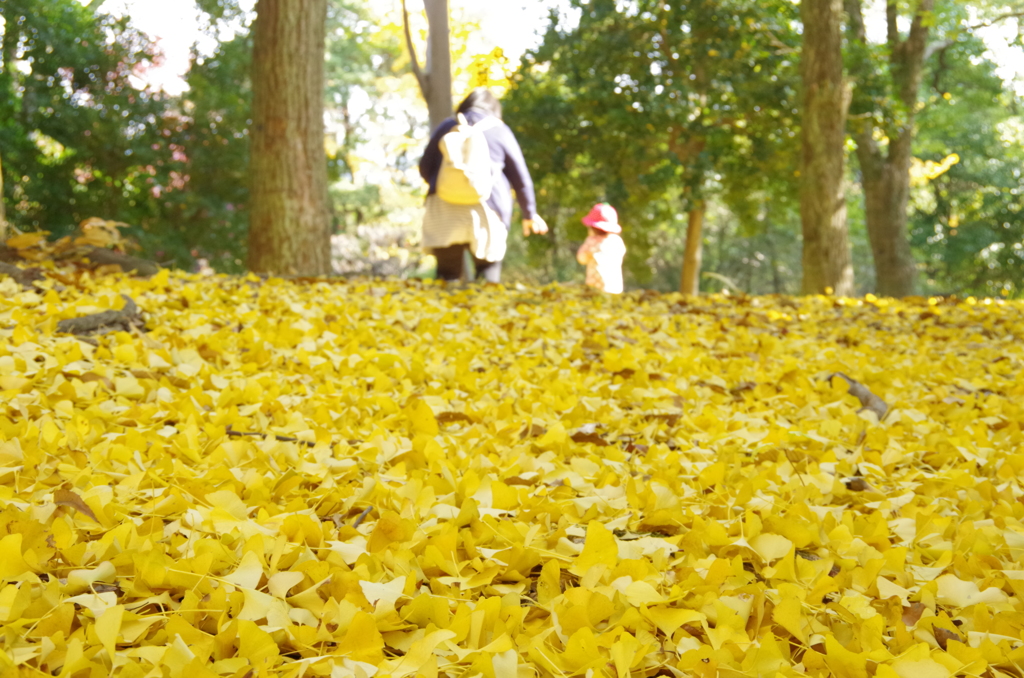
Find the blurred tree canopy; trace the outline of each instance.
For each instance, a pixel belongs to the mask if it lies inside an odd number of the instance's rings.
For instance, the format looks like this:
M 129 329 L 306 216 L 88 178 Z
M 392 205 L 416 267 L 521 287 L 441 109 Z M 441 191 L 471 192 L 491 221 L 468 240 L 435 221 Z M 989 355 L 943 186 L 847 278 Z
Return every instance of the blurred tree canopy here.
M 674 289 L 683 249 L 684 213 L 697 198 L 711 201 L 705 233 L 705 289 L 737 288 L 750 292 L 796 292 L 799 288 L 800 233 L 796 199 L 797 175 L 799 26 L 792 3 L 666 3 L 573 0 L 570 18 L 555 13 L 541 46 L 524 57 L 506 106 L 509 121 L 520 134 L 539 188 L 541 209 L 557 225 L 548 241 L 513 250 L 527 269 L 541 270 L 554 279 L 580 279 L 570 253 L 585 233 L 577 221 L 594 201 L 607 199 L 621 209 L 628 247 L 627 273 L 634 285 Z M 864 50 L 851 43 L 847 53 L 851 73 L 868 59 L 877 67 L 860 71 L 850 129 L 862 129 L 869 118 L 880 121 L 875 137 L 884 151 L 911 109 L 912 157 L 909 217 L 914 260 L 923 275 L 922 291 L 965 294 L 1020 294 L 1023 258 L 1019 214 L 1021 141 L 1018 96 L 997 77 L 983 43 L 969 28 L 980 12 L 998 18 L 1002 15 L 993 5 L 970 12 L 964 3 L 940 2 L 923 17 L 932 37 L 924 52 L 919 91 L 907 105 L 892 92 L 898 81 L 886 51 L 899 44 L 871 43 Z M 861 166 L 853 162 L 850 171 L 849 216 L 858 291 L 874 291 L 876 278 L 868 241 Z M 918 170 L 928 161 L 937 166 L 954 153 L 960 162 L 933 176 Z
M 685 214 L 711 198 L 729 206 L 743 233 L 754 235 L 782 216 L 789 221 L 796 206 L 798 34 L 794 30 L 797 8 L 788 1 L 670 3 L 643 1 L 628 4 L 575 0 L 579 21 L 564 27 L 556 16 L 539 49 L 524 58 L 506 105 L 507 118 L 519 134 L 540 190 L 540 208 L 556 226 L 547 255 L 556 269 L 571 259 L 572 244 L 584 235 L 578 219 L 595 201 L 606 200 L 618 207 L 626 229 L 628 270 L 636 284 L 653 284 L 658 270 L 667 264 L 678 269 L 679 262 L 651 262 L 664 254 L 665 230 L 679 232 Z
M 5 0 L 2 12 L 4 20 L 0 72 L 0 148 L 3 154 L 4 194 L 9 221 L 24 229 L 42 229 L 61 235 L 87 216 L 106 215 L 135 223 L 153 207 L 154 192 L 181 181 L 174 168 L 174 151 L 167 133 L 169 102 L 165 96 L 133 86 L 132 80 L 154 57 L 148 42 L 123 20 L 116 20 L 74 0 Z
M 85 6 L 76 0 L 11 0 L 3 4 L 3 61 L 0 65 L 0 148 L 3 155 L 4 200 L 11 224 L 23 230 L 43 229 L 60 236 L 91 215 L 126 221 L 147 257 L 189 269 L 201 258 L 220 271 L 244 270 L 247 228 L 249 128 L 251 121 L 251 40 L 247 18 L 232 0 L 206 0 L 198 4 L 206 12 L 209 35 L 222 35 L 228 21 L 242 25 L 242 32 L 218 43 L 212 54 L 193 53 L 186 93 L 173 97 L 145 86 L 145 72 L 159 56 L 143 35 L 132 29 L 128 18 L 115 19 L 99 10 L 100 2 Z M 357 161 L 353 154 L 367 138 L 366 128 L 377 116 L 371 102 L 378 94 L 376 78 L 393 71 L 399 50 L 398 34 L 379 28 L 360 3 L 337 0 L 329 4 L 325 102 L 332 119 L 338 121 L 328 145 L 331 179 L 352 178 Z M 333 191 L 335 222 L 344 223 L 348 203 L 362 213 L 375 210 L 376 191 Z M 353 110 L 353 99 L 363 97 L 362 111 Z
M 701 211 L 702 289 L 762 293 L 799 291 L 801 249 L 798 193 L 800 24 L 796 4 L 782 0 L 692 0 L 685 2 L 571 0 L 568 13 L 554 13 L 543 39 L 516 68 L 502 67 L 500 49 L 477 55 L 468 50 L 474 27 L 452 17 L 454 81 L 479 83 L 476 73 L 500 70 L 512 77 L 504 101 L 505 117 L 518 136 L 534 176 L 540 210 L 553 228 L 547 238 L 509 238 L 508 279 L 534 282 L 582 280 L 573 252 L 586 233 L 578 219 L 597 201 L 607 200 L 619 209 L 625 229 L 627 285 L 677 290 L 691 214 Z M 5 0 L 0 58 L 0 150 L 6 218 L 18 229 L 65 233 L 90 215 L 128 222 L 146 257 L 190 268 L 202 257 L 218 270 L 240 271 L 246 259 L 251 43 L 246 16 L 232 0 L 201 0 L 215 44 L 213 51 L 195 51 L 184 94 L 173 96 L 146 87 L 145 74 L 159 54 L 129 23 L 76 0 Z M 1011 12 L 999 4 L 938 0 L 924 19 L 930 28 L 914 110 L 907 226 L 919 287 L 924 293 L 1021 295 L 1024 282 L 1024 195 L 1021 183 L 1024 137 L 1019 96 L 999 75 L 974 27 Z M 356 0 L 330 0 L 328 20 L 325 104 L 333 228 L 347 237 L 372 230 L 381 258 L 414 251 L 422 187 L 413 170 L 427 134 L 426 117 L 403 45 L 400 15 L 381 16 Z M 857 76 L 847 153 L 853 161 L 857 130 L 870 120 L 884 149 L 908 106 L 893 95 L 889 47 L 883 38 L 858 48 L 847 34 L 847 68 Z M 876 290 L 876 276 L 867 234 L 862 167 L 848 161 L 848 215 L 858 293 Z M 876 65 L 871 71 L 856 69 L 868 57 Z M 372 271 L 406 271 L 373 265 Z
M 928 288 L 940 292 L 983 295 L 1020 295 L 1024 281 L 1024 186 L 1021 181 L 1024 164 L 1024 127 L 1020 114 L 1020 102 L 1014 92 L 1006 90 L 992 63 L 983 58 L 985 47 L 977 38 L 964 35 L 936 56 L 919 120 L 920 129 L 915 155 L 922 160 L 941 166 L 945 160 L 950 169 L 930 180 L 920 177 L 928 167 L 919 167 L 911 191 L 910 236 Z

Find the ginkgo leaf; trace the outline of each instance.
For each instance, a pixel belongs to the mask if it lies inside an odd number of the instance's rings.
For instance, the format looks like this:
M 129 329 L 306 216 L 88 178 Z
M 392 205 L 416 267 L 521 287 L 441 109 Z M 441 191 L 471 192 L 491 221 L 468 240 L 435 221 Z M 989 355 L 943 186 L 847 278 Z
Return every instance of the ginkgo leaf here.
M 776 604 L 773 610 L 773 620 L 796 638 L 802 642 L 806 642 L 806 635 L 803 624 L 802 602 L 794 596 L 784 597 L 780 602 Z
M 284 572 L 279 572 L 270 577 L 268 584 L 268 589 L 272 595 L 278 598 L 285 598 L 289 590 L 304 580 L 305 576 L 302 572 L 286 571 Z M 263 573 L 261 564 L 259 574 Z
M 594 565 L 603 565 L 609 568 L 614 567 L 618 561 L 618 548 L 615 536 L 598 521 L 591 521 L 587 528 L 586 539 L 583 550 L 570 569 L 575 575 L 584 576 Z
M 879 670 L 883 666 L 890 668 L 892 673 L 901 678 L 950 678 L 955 672 L 948 667 L 934 660 L 930 655 L 928 645 L 919 644 L 890 664 L 880 666 Z
M 0 381 L 8 411 L 0 417 L 0 661 L 32 675 L 296 675 L 411 678 L 652 675 L 669 670 L 688 675 L 977 676 L 1020 661 L 1012 620 L 1024 613 L 1024 518 L 1018 515 L 1020 369 L 1024 366 L 1024 303 L 980 300 L 626 295 L 609 300 L 571 287 L 445 287 L 422 281 L 301 280 L 160 273 L 148 279 L 85 271 L 63 260 L 45 268 L 32 290 L 0 278 Z M 121 308 L 124 295 L 145 310 L 145 325 L 83 338 L 54 332 L 57 322 Z M 880 419 L 825 379 L 838 371 L 899 406 Z M 73 246 L 33 240 L 37 256 Z
M 631 669 L 638 650 L 640 649 L 640 642 L 631 634 L 625 633 L 613 644 L 610 650 L 611 657 L 617 673 L 618 678 L 627 678 L 630 674 Z
M 364 581 L 359 582 L 360 587 L 364 595 L 371 604 L 375 606 L 382 603 L 387 606 L 393 607 L 399 598 L 404 597 L 404 590 L 406 581 L 404 577 L 398 577 L 387 583 L 376 583 Z
M 837 640 L 830 635 L 826 640 L 825 647 L 826 651 L 825 660 L 832 673 L 839 678 L 867 678 L 868 674 L 867 667 L 867 658 L 846 648 Z
M 14 580 L 31 571 L 23 555 L 22 549 L 23 545 L 23 534 L 15 533 L 0 538 L 0 579 L 9 581 Z
M 24 613 L 32 601 L 31 593 L 31 588 L 27 586 L 18 586 L 15 584 L 9 584 L 0 588 L 0 623 L 9 623 L 17 621 Z
M 1007 600 L 1006 594 L 993 586 L 981 591 L 975 582 L 962 580 L 952 574 L 946 574 L 935 580 L 938 586 L 937 599 L 941 604 L 950 605 L 960 608 L 965 608 L 980 603 L 1001 603 Z
M 357 661 L 364 661 L 371 664 L 376 664 L 380 662 L 383 656 L 383 649 L 384 643 L 373 616 L 361 611 L 356 613 L 343 637 L 338 644 L 337 651 Z
M 258 556 L 254 552 L 250 551 L 243 556 L 241 561 L 235 571 L 223 577 L 224 581 L 246 589 L 256 589 L 264 573 L 263 565 Z
M 113 581 L 116 579 L 117 571 L 113 563 L 109 561 L 104 561 L 96 567 L 92 569 L 76 569 L 68 573 L 64 590 L 71 595 L 87 590 L 93 590 L 94 585 L 98 582 L 105 581 Z
M 762 533 L 751 540 L 750 545 L 751 549 L 767 562 L 771 562 L 788 554 L 793 547 L 793 543 L 788 539 L 780 535 L 774 534 Z
M 37 246 L 45 242 L 47 233 L 43 232 L 29 232 L 8 238 L 5 242 L 6 246 L 15 249 L 25 249 Z
M 438 423 L 433 411 L 422 399 L 415 399 L 407 405 L 407 412 L 414 432 L 430 436 L 436 435 L 439 431 Z
M 124 614 L 124 608 L 120 605 L 116 605 L 105 610 L 97 619 L 95 625 L 96 634 L 107 653 L 109 657 L 113 658 L 115 654 L 117 638 L 121 628 L 122 621 Z
M 517 678 L 518 674 L 518 652 L 514 649 L 510 649 L 504 652 L 496 653 L 492 656 L 492 663 L 495 678 Z

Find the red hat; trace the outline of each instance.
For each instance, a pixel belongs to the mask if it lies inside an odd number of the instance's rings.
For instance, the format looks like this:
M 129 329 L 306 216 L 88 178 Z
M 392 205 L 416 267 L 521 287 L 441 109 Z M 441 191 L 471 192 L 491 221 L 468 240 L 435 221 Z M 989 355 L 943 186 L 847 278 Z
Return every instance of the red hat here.
M 582 223 L 589 227 L 609 233 L 618 234 L 622 230 L 618 223 L 618 216 L 614 207 L 607 203 L 598 203 L 593 207 L 588 215 L 582 219 Z

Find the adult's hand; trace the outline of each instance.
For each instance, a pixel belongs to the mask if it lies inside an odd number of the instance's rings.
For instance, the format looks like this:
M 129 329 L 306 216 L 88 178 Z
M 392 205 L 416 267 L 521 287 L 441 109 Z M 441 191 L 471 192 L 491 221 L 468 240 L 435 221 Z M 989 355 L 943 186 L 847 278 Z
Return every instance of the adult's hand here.
M 549 229 L 545 221 L 538 214 L 532 219 L 524 219 L 522 222 L 524 238 L 532 234 L 542 235 L 547 233 Z

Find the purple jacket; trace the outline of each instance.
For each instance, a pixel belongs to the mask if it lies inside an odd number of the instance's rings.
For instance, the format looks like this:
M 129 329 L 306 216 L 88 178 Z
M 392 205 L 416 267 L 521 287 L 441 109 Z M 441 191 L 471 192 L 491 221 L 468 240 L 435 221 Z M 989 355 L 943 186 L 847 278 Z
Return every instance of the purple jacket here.
M 511 190 L 515 190 L 517 199 L 524 218 L 533 218 L 536 214 L 533 184 L 520 147 L 510 128 L 503 123 L 484 132 L 489 148 L 492 161 L 501 172 L 497 174 L 495 184 L 487 203 L 499 216 L 508 228 L 511 222 L 513 208 Z M 433 133 L 419 164 L 420 174 L 429 185 L 428 195 L 435 194 L 437 177 L 443 160 L 439 147 L 440 139 L 457 123 L 453 117 L 442 122 Z M 469 123 L 475 124 L 485 117 L 486 113 L 471 109 L 465 114 Z

